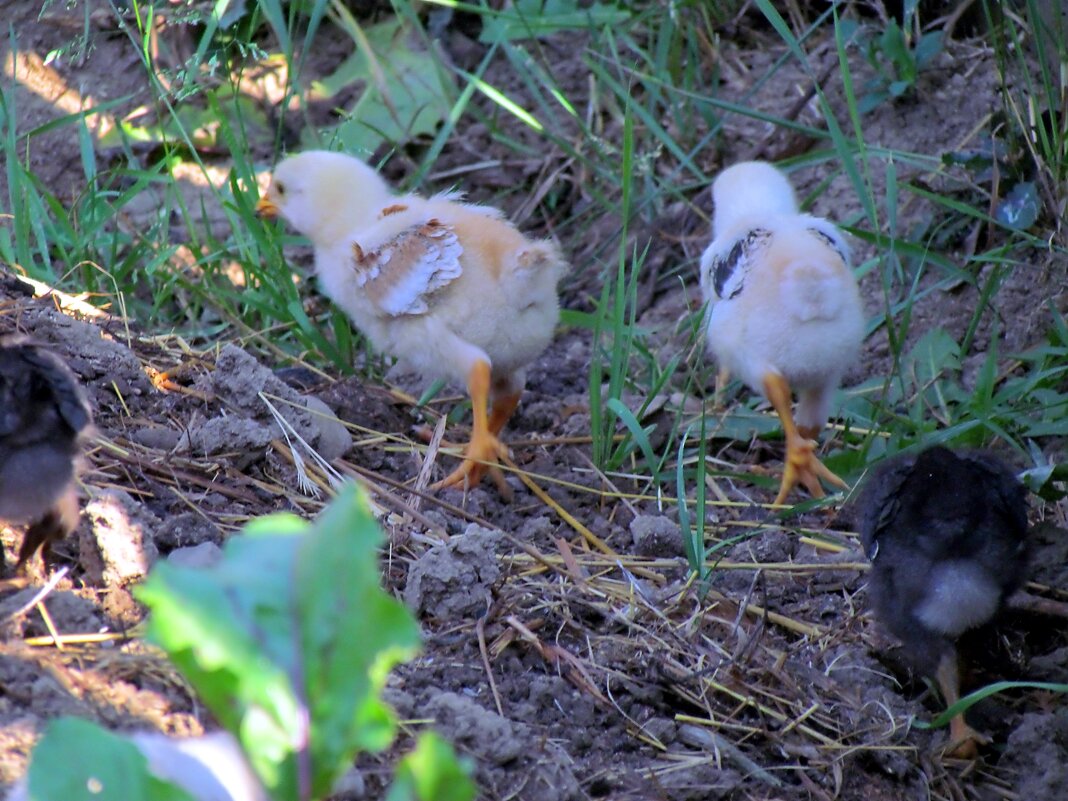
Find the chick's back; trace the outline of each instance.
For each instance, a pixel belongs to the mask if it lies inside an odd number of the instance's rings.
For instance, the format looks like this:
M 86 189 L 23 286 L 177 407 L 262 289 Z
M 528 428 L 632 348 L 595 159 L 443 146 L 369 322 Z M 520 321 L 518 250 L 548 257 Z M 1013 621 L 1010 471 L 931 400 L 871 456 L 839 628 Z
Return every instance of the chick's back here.
M 709 248 L 704 270 L 721 263 L 729 268 L 732 256 L 739 261 L 730 279 L 723 283 L 711 300 L 707 333 L 709 345 L 718 362 L 725 365 L 751 387 L 759 390 L 766 372 L 779 372 L 796 388 L 817 387 L 836 382 L 846 367 L 856 360 L 864 329 L 863 306 L 857 284 L 847 261 L 848 254 L 834 226 L 822 219 L 798 214 L 738 218 Z M 705 278 L 706 294 L 716 278 Z
M 507 220 L 488 218 L 468 208 L 454 205 L 442 222 L 453 227 L 464 249 L 460 257 L 463 273 L 433 300 L 431 310 L 460 338 L 483 349 L 491 359 L 495 373 L 506 374 L 514 373 L 537 358 L 549 344 L 559 317 L 558 284 L 568 265 L 554 241 L 528 239 Z
M 925 669 L 931 670 L 948 644 L 969 629 L 986 623 L 997 613 L 1006 597 L 1023 583 L 1027 564 L 1026 543 L 1027 524 L 1025 491 L 1008 467 L 995 457 L 982 453 L 956 453 L 942 446 L 884 462 L 869 481 L 862 496 L 862 539 L 872 564 L 869 585 L 877 617 L 902 640 Z
M 469 345 L 482 350 L 490 358 L 495 374 L 512 375 L 537 358 L 551 340 L 559 314 L 557 284 L 568 266 L 555 242 L 529 239 L 495 209 L 465 204 L 440 196 L 427 199 L 408 197 L 404 211 L 386 218 L 400 229 L 397 236 L 406 236 L 407 225 L 420 226 L 430 221 L 455 235 L 458 245 L 458 269 L 451 269 L 449 279 L 425 295 L 426 310 L 415 314 L 389 315 L 368 299 L 367 292 L 354 285 L 352 270 L 328 269 L 347 256 L 347 245 L 322 259 L 327 268 L 319 270 L 325 291 L 345 308 L 378 349 L 398 355 L 424 374 L 463 378 L 463 360 L 456 353 Z

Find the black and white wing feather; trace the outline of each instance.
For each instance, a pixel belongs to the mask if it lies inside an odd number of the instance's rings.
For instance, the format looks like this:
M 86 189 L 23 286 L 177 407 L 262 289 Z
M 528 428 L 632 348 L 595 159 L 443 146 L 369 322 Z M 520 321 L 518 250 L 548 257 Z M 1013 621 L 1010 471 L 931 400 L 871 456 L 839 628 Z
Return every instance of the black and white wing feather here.
M 838 228 L 826 219 L 803 214 L 807 231 L 836 252 L 844 264 L 849 265 L 851 256 L 849 247 Z
M 713 302 L 734 298 L 743 291 L 747 277 L 760 255 L 768 246 L 773 232 L 763 228 L 754 228 L 737 237 L 713 241 L 703 255 L 701 265 L 701 277 L 706 296 Z

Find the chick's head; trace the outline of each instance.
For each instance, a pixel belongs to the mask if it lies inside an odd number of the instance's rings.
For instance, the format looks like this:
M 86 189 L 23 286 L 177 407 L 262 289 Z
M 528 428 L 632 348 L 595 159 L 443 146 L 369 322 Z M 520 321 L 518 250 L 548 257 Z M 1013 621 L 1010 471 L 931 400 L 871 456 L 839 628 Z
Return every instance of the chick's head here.
M 70 369 L 54 354 L 17 336 L 0 337 L 0 438 L 4 445 L 15 445 L 40 439 L 71 439 L 90 425 L 91 415 L 85 396 Z
M 712 191 L 714 204 L 713 237 L 718 237 L 733 226 L 741 219 L 754 216 L 771 216 L 797 213 L 798 206 L 793 188 L 783 173 L 767 162 L 751 161 L 736 164 L 722 171 L 713 182 Z
M 266 193 L 256 206 L 258 214 L 267 217 L 281 216 L 317 246 L 332 246 L 353 229 L 376 213 L 391 197 L 390 188 L 374 169 L 357 158 L 345 154 L 327 151 L 308 151 L 286 159 L 277 165 Z

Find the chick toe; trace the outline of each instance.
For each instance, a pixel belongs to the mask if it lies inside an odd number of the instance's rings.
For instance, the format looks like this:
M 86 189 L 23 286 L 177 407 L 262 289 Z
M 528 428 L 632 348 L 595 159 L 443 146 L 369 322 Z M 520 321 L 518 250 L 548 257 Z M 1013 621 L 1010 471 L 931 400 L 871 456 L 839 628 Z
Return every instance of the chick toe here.
M 477 486 L 488 471 L 500 490 L 508 485 L 503 483 L 503 475 L 497 466 L 501 458 L 507 455 L 507 449 L 494 433 L 486 431 L 473 431 L 471 439 L 464 452 L 464 459 L 460 466 L 446 477 L 432 486 L 434 490 L 458 486 L 468 487 Z
M 821 480 L 838 487 L 848 490 L 848 484 L 822 464 L 814 452 L 817 443 L 798 434 L 787 438 L 787 444 L 784 471 L 779 493 L 775 500 L 775 504 L 784 504 L 790 492 L 799 484 L 803 485 L 815 499 L 826 496 L 821 484 Z
M 822 498 L 825 494 L 820 483 L 821 479 L 841 488 L 848 489 L 848 484 L 823 465 L 815 455 L 816 442 L 802 435 L 795 423 L 791 409 L 791 390 L 784 376 L 774 373 L 764 375 L 763 385 L 766 396 L 779 416 L 786 439 L 786 453 L 783 478 L 774 504 L 783 504 L 792 489 L 800 483 L 816 498 Z
M 944 756 L 957 759 L 974 760 L 979 756 L 979 746 L 990 743 L 990 738 L 973 729 L 964 719 L 963 715 L 958 715 L 950 720 L 950 738 L 943 751 Z

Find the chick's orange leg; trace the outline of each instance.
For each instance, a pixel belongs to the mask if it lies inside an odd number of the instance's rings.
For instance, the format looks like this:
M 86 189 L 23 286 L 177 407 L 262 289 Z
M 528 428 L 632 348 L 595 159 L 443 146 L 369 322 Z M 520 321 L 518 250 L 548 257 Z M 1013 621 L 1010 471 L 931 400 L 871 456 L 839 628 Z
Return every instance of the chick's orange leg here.
M 765 394 L 780 418 L 786 440 L 786 454 L 783 478 L 775 504 L 783 504 L 792 489 L 799 483 L 804 485 L 815 498 L 821 498 L 825 495 L 819 479 L 848 490 L 848 485 L 819 461 L 814 452 L 816 444 L 813 440 L 805 438 L 799 431 L 794 421 L 791 409 L 791 393 L 788 383 L 784 377 L 775 373 L 767 373 L 763 379 Z
M 495 397 L 489 412 L 488 430 L 491 434 L 499 436 L 504 427 L 518 406 L 522 392 L 514 392 L 506 395 Z M 429 443 L 433 435 L 432 429 L 426 426 L 418 427 L 416 434 Z M 443 439 L 439 447 L 450 448 L 456 447 L 451 443 Z
M 488 402 L 490 383 L 490 364 L 484 360 L 478 360 L 470 370 L 468 378 L 468 387 L 472 402 L 473 421 L 471 439 L 465 451 L 463 463 L 443 480 L 433 485 L 432 489 L 438 489 L 456 486 L 476 486 L 489 468 L 496 466 L 500 457 L 507 454 L 495 431 L 491 430 L 488 412 Z
M 717 372 L 713 397 L 713 408 L 719 410 L 723 408 L 723 396 L 730 379 L 730 371 L 727 367 L 721 366 Z
M 488 428 L 491 433 L 498 436 L 519 405 L 521 391 L 498 396 L 494 400 L 489 419 Z
M 979 746 L 988 743 L 989 739 L 972 728 L 965 720 L 963 714 L 959 714 L 950 719 L 950 738 L 944 750 L 946 756 L 963 759 L 974 759 L 978 756 Z M 959 700 L 959 679 L 957 653 L 953 651 L 943 656 L 937 669 L 936 678 L 947 706 L 951 706 Z

